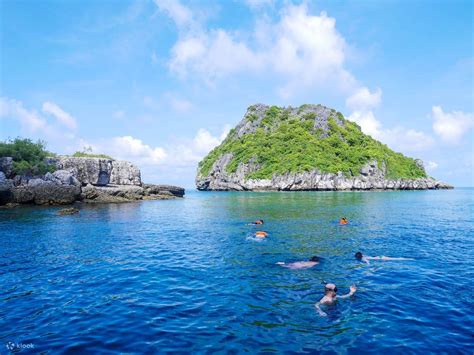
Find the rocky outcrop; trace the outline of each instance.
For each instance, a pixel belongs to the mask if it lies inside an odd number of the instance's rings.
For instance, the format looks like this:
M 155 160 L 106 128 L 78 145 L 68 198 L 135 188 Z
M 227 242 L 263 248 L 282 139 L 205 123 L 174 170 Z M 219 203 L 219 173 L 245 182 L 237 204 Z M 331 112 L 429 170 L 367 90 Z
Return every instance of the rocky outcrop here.
M 0 172 L 4 173 L 4 175 L 8 178 L 12 177 L 13 169 L 13 159 L 10 157 L 0 157 Z
M 127 161 L 117 161 L 113 160 L 112 163 L 112 168 L 110 176 L 110 184 L 123 185 L 134 185 L 138 186 L 142 184 L 140 170 L 136 166 L 131 163 Z
M 184 195 L 184 189 L 179 187 L 167 185 L 160 185 L 144 184 L 143 186 L 125 185 L 94 186 L 90 184 L 82 188 L 81 200 L 91 203 L 112 203 L 132 201 L 145 200 L 167 199 L 185 196 Z
M 55 166 L 56 168 L 69 171 L 83 186 L 90 184 L 98 186 L 105 186 L 109 184 L 124 185 L 141 185 L 141 178 L 140 171 L 136 166 L 129 162 L 125 161 L 117 161 L 109 159 L 99 158 L 67 157 L 48 158 L 48 163 Z
M 42 177 L 35 177 L 31 178 L 23 177 L 20 179 L 8 180 L 10 185 L 8 198 L 2 199 L 3 204 L 10 203 L 18 203 L 23 204 L 28 203 L 32 203 L 40 205 L 51 204 L 71 204 L 79 198 L 81 191 L 79 182 L 69 173 L 65 171 L 57 171 L 52 174 L 48 173 Z
M 183 188 L 167 185 L 142 184 L 139 169 L 129 162 L 95 158 L 84 158 L 57 157 L 48 159 L 47 163 L 60 169 L 42 176 L 31 177 L 27 176 L 12 176 L 11 167 L 12 163 L 11 159 L 2 158 L 0 162 L 2 169 L 0 173 L 0 205 L 29 204 L 45 205 L 49 204 L 56 205 L 70 204 L 76 201 L 83 201 L 89 203 L 112 203 L 134 201 L 149 199 L 167 199 L 179 197 L 183 197 L 185 192 Z M 12 178 L 8 179 L 7 172 Z
M 223 155 L 214 165 L 209 176 L 203 178 L 198 177 L 195 184 L 199 190 L 231 191 L 301 191 L 354 190 L 413 190 L 436 189 L 449 189 L 453 187 L 431 178 L 387 180 L 384 163 L 379 167 L 377 162 L 373 161 L 362 167 L 359 176 L 353 177 L 347 177 L 340 173 L 335 174 L 322 172 L 316 169 L 307 172 L 289 173 L 281 175 L 273 175 L 272 179 L 247 179 L 248 174 L 256 170 L 258 166 L 254 164 L 240 164 L 235 173 L 227 173 L 225 167 L 232 160 L 232 155 Z

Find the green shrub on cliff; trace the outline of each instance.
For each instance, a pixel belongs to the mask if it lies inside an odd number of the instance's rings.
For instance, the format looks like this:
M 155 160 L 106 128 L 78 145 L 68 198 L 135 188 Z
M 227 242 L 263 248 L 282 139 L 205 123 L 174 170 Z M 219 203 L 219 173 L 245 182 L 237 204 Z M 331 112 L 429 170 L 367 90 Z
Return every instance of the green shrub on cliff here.
M 76 157 L 95 158 L 99 158 L 111 160 L 115 160 L 115 159 L 107 155 L 103 154 L 98 154 L 83 152 L 77 151 L 71 156 Z
M 270 107 L 265 114 L 259 126 L 253 133 L 244 134 L 241 138 L 229 135 L 222 144 L 210 152 L 199 164 L 199 174 L 204 177 L 209 174 L 215 161 L 225 154 L 232 153 L 233 157 L 226 167 L 227 172 L 231 173 L 235 172 L 241 163 L 247 164 L 251 161 L 258 164 L 259 169 L 245 178 L 269 179 L 275 174 L 279 175 L 289 172 L 301 172 L 317 169 L 323 172 L 334 173 L 341 172 L 347 176 L 356 176 L 360 174 L 360 169 L 370 161 L 376 160 L 381 165 L 384 161 L 387 171 L 387 177 L 393 179 L 426 177 L 424 170 L 418 166 L 413 159 L 393 151 L 383 144 L 363 133 L 356 123 L 346 120 L 341 113 L 334 111 L 332 115 L 327 122 L 328 128 L 324 130 L 320 128 L 314 128 L 315 114 L 311 112 L 304 113 L 308 106 L 303 105 L 298 110 L 298 117 L 289 117 L 289 111 L 275 106 Z
M 49 156 L 54 156 L 54 154 L 49 152 L 45 149 L 46 145 L 43 141 L 39 140 L 35 143 L 30 139 L 17 138 L 9 141 L 0 142 L 0 157 L 13 157 L 13 173 L 19 175 L 41 175 L 54 170 L 54 167 L 47 165 L 44 160 Z

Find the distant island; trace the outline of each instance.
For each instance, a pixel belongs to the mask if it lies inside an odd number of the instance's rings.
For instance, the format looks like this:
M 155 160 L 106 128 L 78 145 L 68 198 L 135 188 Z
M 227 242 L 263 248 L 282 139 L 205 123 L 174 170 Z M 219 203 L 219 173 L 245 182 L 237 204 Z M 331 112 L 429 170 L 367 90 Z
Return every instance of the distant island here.
M 59 156 L 46 150 L 44 142 L 39 141 L 35 143 L 28 139 L 17 139 L 7 142 L 0 142 L 0 206 L 12 207 L 24 204 L 49 205 L 67 205 L 78 201 L 90 203 L 113 203 L 152 199 L 166 199 L 183 197 L 186 191 L 182 188 L 175 186 L 146 184 L 142 182 L 140 170 L 130 162 L 116 160 L 109 156 L 101 154 L 93 154 L 85 152 L 77 152 L 72 156 Z
M 196 179 L 197 190 L 230 191 L 260 190 L 279 191 L 338 190 L 396 190 L 447 189 L 453 187 L 427 175 L 422 161 L 405 156 L 392 150 L 382 143 L 363 133 L 357 124 L 346 119 L 339 111 L 320 105 L 303 105 L 297 108 L 270 106 L 262 104 L 257 104 L 249 107 L 244 117 L 236 127 L 231 130 L 225 140 L 208 154 L 199 164 Z

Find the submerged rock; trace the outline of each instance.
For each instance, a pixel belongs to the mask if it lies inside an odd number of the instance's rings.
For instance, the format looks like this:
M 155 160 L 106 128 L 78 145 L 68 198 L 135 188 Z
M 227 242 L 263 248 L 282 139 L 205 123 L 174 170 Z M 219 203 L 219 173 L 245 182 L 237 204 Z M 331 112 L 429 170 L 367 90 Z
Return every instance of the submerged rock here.
M 79 213 L 79 209 L 75 208 L 65 208 L 58 211 L 59 216 L 60 215 L 71 215 Z

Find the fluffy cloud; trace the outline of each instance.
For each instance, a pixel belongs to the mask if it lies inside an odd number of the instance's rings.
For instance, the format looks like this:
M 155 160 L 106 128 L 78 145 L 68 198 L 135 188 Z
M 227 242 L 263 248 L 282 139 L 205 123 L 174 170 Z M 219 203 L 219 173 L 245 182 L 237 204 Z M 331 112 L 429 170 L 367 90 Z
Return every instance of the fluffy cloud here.
M 246 4 L 252 9 L 257 9 L 261 8 L 265 6 L 271 6 L 274 4 L 274 0 L 245 0 Z
M 427 170 L 435 170 L 438 166 L 438 164 L 437 163 L 432 161 L 428 161 L 425 167 L 426 167 Z
M 465 113 L 461 111 L 444 112 L 440 106 L 432 106 L 432 116 L 434 120 L 433 125 L 433 130 L 445 143 L 458 143 L 464 134 L 472 128 L 474 124 L 474 117 L 472 113 Z
M 231 32 L 221 29 L 204 29 L 200 26 L 191 30 L 189 24 L 194 22 L 190 9 L 175 1 L 172 7 L 168 1 L 154 0 L 159 9 L 168 14 L 179 29 L 180 37 L 171 50 L 169 69 L 181 77 L 196 76 L 210 84 L 223 77 L 239 72 L 252 72 L 278 74 L 283 83 L 278 90 L 283 97 L 291 96 L 296 90 L 318 85 L 330 84 L 347 91 L 356 85 L 356 80 L 344 67 L 347 49 L 346 41 L 337 30 L 335 19 L 322 12 L 318 16 L 309 14 L 306 4 L 297 6 L 289 5 L 282 9 L 278 22 L 270 22 L 263 19 L 259 20 L 250 34 Z
M 379 140 L 380 136 L 381 123 L 376 119 L 372 111 L 366 112 L 362 112 L 356 111 L 351 114 L 348 119 L 357 123 L 361 128 L 363 132 Z
M 77 123 L 74 117 L 73 117 L 68 113 L 66 112 L 57 105 L 53 103 L 49 102 L 45 102 L 42 107 L 42 111 L 45 113 L 53 115 L 57 120 L 57 121 L 73 131 L 77 128 Z
M 178 27 L 183 27 L 188 25 L 194 22 L 191 10 L 182 4 L 178 1 L 172 0 L 155 0 L 155 4 L 157 5 L 160 10 L 166 12 L 171 19 L 176 23 Z
M 49 102 L 43 103 L 43 112 L 51 115 L 55 118 L 55 122 L 50 121 L 36 110 L 25 108 L 22 102 L 17 100 L 5 97 L 0 97 L 0 118 L 12 119 L 18 121 L 20 125 L 22 133 L 33 137 L 55 139 L 70 139 L 74 137 L 74 131 L 77 126 L 75 119 L 69 114 L 63 110 L 56 104 Z
M 129 160 L 136 163 L 140 167 L 160 166 L 165 167 L 194 168 L 199 161 L 211 150 L 216 146 L 222 142 L 229 132 L 230 126 L 225 125 L 220 136 L 215 136 L 205 129 L 199 129 L 193 138 L 182 138 L 178 139 L 174 142 L 161 146 L 153 147 L 139 139 L 131 136 L 122 136 L 90 142 L 82 139 L 78 142 L 77 149 L 90 148 L 93 152 L 107 154 L 121 160 Z
M 350 108 L 354 110 L 365 110 L 377 107 L 381 102 L 382 95 L 382 91 L 379 87 L 375 92 L 371 93 L 367 87 L 361 87 L 354 92 L 351 96 L 346 99 L 346 105 Z
M 17 120 L 20 122 L 22 130 L 25 131 L 34 132 L 45 129 L 47 125 L 46 121 L 34 110 L 29 110 L 25 109 L 22 102 L 12 99 L 4 97 L 0 97 L 0 118 L 12 118 Z
M 365 112 L 354 111 L 348 118 L 348 119 L 357 123 L 361 128 L 363 132 L 386 144 L 396 151 L 401 151 L 405 153 L 410 152 L 422 151 L 427 149 L 433 145 L 434 141 L 431 136 L 423 132 L 412 129 L 408 129 L 404 127 L 384 128 L 381 122 L 377 119 L 372 111 L 363 111 Z

